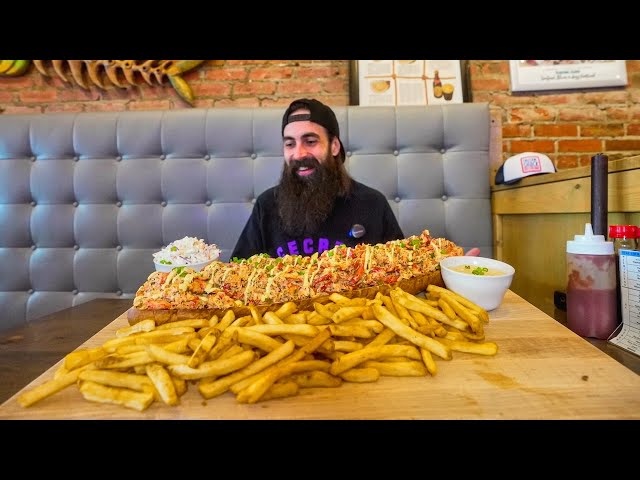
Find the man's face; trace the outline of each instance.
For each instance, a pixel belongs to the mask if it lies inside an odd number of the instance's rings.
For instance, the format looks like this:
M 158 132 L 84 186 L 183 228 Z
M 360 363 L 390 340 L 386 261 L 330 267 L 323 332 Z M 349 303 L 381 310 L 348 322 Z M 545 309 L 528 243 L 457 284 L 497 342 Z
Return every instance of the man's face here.
M 340 153 L 340 143 L 336 137 L 331 142 L 325 128 L 310 121 L 296 121 L 286 125 L 283 134 L 283 147 L 285 162 L 277 194 L 278 212 L 284 230 L 291 235 L 314 234 L 331 213 L 334 202 L 340 191 L 343 175 L 338 162 L 334 157 Z M 299 110 L 294 113 L 309 113 L 308 110 Z
M 315 171 L 317 166 L 313 160 L 321 164 L 329 162 L 340 152 L 340 144 L 337 138 L 329 141 L 329 135 L 325 128 L 311 121 L 294 121 L 285 126 L 283 134 L 283 151 L 286 164 L 299 177 L 311 176 Z M 300 109 L 292 113 L 297 114 L 309 114 L 308 109 Z

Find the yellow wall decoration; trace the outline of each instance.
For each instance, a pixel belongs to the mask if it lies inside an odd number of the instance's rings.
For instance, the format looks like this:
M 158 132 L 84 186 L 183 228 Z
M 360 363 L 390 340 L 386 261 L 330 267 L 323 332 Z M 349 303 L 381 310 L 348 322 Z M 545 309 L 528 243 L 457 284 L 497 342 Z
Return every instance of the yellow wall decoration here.
M 150 85 L 160 85 L 167 79 L 182 99 L 193 105 L 194 97 L 192 89 L 182 77 L 182 74 L 195 68 L 202 64 L 206 60 L 33 60 L 33 64 L 40 74 L 51 77 L 50 69 L 65 82 L 71 81 L 84 89 L 90 88 L 87 81 L 105 90 L 108 84 L 121 88 L 127 88 L 140 85 L 143 81 Z M 31 60 L 0 60 L 0 76 L 18 76 L 24 74 L 30 65 Z

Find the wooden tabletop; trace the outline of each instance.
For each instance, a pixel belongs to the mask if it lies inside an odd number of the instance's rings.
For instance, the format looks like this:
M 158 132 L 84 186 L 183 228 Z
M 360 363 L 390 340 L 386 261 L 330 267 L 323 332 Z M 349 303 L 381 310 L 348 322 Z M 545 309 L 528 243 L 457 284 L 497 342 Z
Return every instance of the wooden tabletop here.
M 0 332 L 0 402 L 3 402 L 20 389 L 39 376 L 52 365 L 60 360 L 110 323 L 115 318 L 130 308 L 132 304 L 132 299 L 97 299 L 44 316 L 23 326 Z
M 434 377 L 381 377 L 376 383 L 358 384 L 344 382 L 339 388 L 304 389 L 298 396 L 252 404 L 239 404 L 231 392 L 207 401 L 202 398 L 193 384 L 177 406 L 167 406 L 156 401 L 144 412 L 86 401 L 74 385 L 25 409 L 16 402 L 17 393 L 0 406 L 0 419 L 640 419 L 640 377 L 593 345 L 509 290 L 501 307 L 490 313 L 490 323 L 485 327 L 486 340 L 497 343 L 500 351 L 492 357 L 455 352 L 452 361 L 438 360 L 438 374 Z M 127 325 L 126 314 L 122 314 L 83 345 L 87 347 L 95 347 L 114 337 L 116 329 Z M 59 361 L 26 387 L 31 388 L 52 377 Z

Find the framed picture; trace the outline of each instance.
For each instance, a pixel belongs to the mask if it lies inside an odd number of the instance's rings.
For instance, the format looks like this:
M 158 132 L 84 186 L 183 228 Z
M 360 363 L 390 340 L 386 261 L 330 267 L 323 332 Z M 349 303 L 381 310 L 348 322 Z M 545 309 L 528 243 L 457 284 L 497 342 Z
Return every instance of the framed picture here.
M 467 89 L 467 62 L 459 60 L 358 60 L 350 62 L 350 104 L 368 106 L 430 105 L 454 103 L 463 103 L 471 98 Z
M 531 91 L 577 89 L 616 86 L 625 86 L 627 82 L 626 62 L 622 60 L 510 60 L 511 90 L 515 92 L 520 91 Z

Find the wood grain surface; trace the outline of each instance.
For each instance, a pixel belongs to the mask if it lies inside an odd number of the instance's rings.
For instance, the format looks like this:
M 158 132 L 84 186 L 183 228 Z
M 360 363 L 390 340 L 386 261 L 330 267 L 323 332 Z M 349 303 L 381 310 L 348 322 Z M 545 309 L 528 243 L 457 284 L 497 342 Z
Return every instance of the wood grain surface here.
M 190 385 L 180 404 L 172 407 L 156 402 L 143 413 L 121 407 L 94 403 L 84 400 L 74 385 L 26 409 L 16 403 L 17 393 L 0 407 L 0 419 L 640 419 L 640 377 L 509 290 L 502 305 L 490 313 L 490 323 L 485 327 L 486 340 L 496 342 L 499 347 L 498 355 L 491 357 L 455 352 L 451 361 L 438 360 L 438 374 L 434 377 L 382 377 L 375 383 L 361 384 L 343 383 L 341 387 L 303 390 L 298 396 L 249 405 L 237 403 L 231 392 L 207 401 L 202 398 L 194 385 Z M 98 346 L 115 335 L 115 329 L 128 325 L 125 312 L 83 345 L 87 347 Z M 52 377 L 60 362 L 59 361 L 25 388 L 31 388 Z

